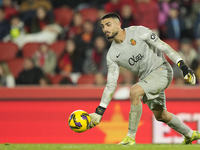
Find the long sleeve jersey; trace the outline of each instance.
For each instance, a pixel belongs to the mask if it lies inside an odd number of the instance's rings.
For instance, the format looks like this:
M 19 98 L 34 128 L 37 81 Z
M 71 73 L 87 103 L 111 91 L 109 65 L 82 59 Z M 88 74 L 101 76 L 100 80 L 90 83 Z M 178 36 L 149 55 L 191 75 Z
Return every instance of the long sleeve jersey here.
M 164 56 L 162 52 L 164 52 L 173 62 L 177 64 L 182 59 L 178 53 L 174 50 L 167 44 L 161 40 L 160 40 L 158 36 L 149 29 L 142 26 L 130 26 L 132 27 L 125 28 L 126 34 L 124 41 L 121 43 L 116 43 L 113 39 L 113 41 L 107 55 L 107 62 L 108 68 L 107 83 L 105 88 L 101 99 L 100 106 L 106 108 L 110 102 L 115 91 L 119 74 L 119 65 L 127 69 L 134 74 L 138 75 L 139 79 L 141 80 L 148 76 L 152 71 L 156 69 L 164 63 L 168 63 Z

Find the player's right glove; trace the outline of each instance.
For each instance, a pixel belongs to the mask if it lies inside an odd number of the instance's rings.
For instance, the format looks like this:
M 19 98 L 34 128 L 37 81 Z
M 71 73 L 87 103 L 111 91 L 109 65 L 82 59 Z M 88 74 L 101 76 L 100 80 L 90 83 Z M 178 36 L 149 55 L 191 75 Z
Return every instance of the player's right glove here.
M 180 69 L 182 70 L 184 79 L 188 81 L 188 82 L 192 84 L 196 84 L 196 78 L 192 70 L 186 66 L 184 62 L 182 61 L 184 60 L 180 60 L 177 64 Z
M 103 106 L 98 106 L 95 111 L 95 113 L 93 113 L 89 114 L 89 115 L 91 119 L 91 125 L 90 126 L 91 128 L 94 127 L 99 124 L 102 118 L 102 116 L 104 113 L 106 109 L 107 108 L 101 107 Z

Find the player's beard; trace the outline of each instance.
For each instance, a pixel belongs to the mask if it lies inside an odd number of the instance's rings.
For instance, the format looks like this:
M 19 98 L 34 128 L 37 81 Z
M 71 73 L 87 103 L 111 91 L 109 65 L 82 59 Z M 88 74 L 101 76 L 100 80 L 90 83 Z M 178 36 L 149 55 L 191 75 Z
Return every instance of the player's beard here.
M 107 36 L 107 40 L 108 38 L 109 40 L 114 38 L 118 33 L 118 31 L 114 32 L 113 32 L 111 36 Z

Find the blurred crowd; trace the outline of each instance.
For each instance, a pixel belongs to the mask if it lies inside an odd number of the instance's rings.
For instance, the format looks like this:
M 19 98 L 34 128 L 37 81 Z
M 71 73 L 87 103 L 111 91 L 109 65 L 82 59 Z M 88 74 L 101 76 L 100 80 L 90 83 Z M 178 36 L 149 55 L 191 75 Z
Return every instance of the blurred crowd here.
M 111 42 L 106 39 L 101 29 L 99 20 L 105 13 L 112 12 L 118 13 L 121 17 L 122 28 L 137 25 L 142 25 L 151 29 L 163 40 L 170 44 L 175 42 L 179 43 L 175 50 L 179 53 L 187 65 L 194 70 L 197 78 L 197 84 L 200 84 L 200 0 L 77 0 L 73 1 L 69 0 L 0 0 L 0 45 L 13 44 L 17 46 L 17 51 L 14 56 L 4 59 L 3 54 L 11 54 L 11 47 L 5 48 L 3 52 L 0 50 L 0 77 L 0 86 L 13 87 L 17 85 L 39 85 L 44 86 L 54 84 L 71 85 L 84 84 L 105 85 L 106 81 L 106 77 L 108 69 L 106 63 L 106 55 Z M 120 68 L 119 84 L 128 84 L 132 85 L 138 81 L 137 76 L 133 75 L 126 69 Z M 186 84 L 182 77 L 182 73 L 173 62 L 170 62 L 174 70 L 174 77 L 173 84 Z M 31 43 L 38 44 L 33 50 L 33 46 L 26 46 Z M 56 46 L 52 46 L 57 42 L 63 43 Z M 20 59 L 22 63 L 17 63 Z M 58 46 L 61 51 L 58 52 Z M 31 51 L 30 55 L 25 55 L 30 52 Z

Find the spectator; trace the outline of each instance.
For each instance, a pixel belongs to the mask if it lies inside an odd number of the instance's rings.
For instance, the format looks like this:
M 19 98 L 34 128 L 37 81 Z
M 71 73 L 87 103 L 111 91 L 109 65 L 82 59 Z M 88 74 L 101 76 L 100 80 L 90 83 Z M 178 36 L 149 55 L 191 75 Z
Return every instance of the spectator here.
M 192 10 L 191 10 L 194 14 L 198 15 L 200 12 L 199 7 L 200 9 L 200 0 L 192 0 L 192 5 L 191 3 Z
M 83 2 L 83 0 L 73 0 L 75 1 L 69 0 L 50 0 L 54 7 L 55 8 L 63 7 L 67 7 L 71 8 L 75 10 L 78 6 L 79 4 Z
M 76 36 L 75 39 L 75 40 L 77 43 L 78 48 L 82 49 L 83 53 L 84 53 L 85 50 L 91 48 L 93 44 L 95 37 L 96 36 L 94 30 L 94 26 L 92 22 L 88 20 L 84 22 L 83 25 L 83 29 L 82 33 Z
M 106 13 L 113 12 L 119 13 L 121 5 L 120 0 L 109 0 L 106 4 L 105 2 L 104 8 Z
M 5 13 L 3 8 L 1 6 L 0 8 L 0 41 L 4 40 L 2 39 L 4 38 L 9 34 L 10 28 L 9 22 L 5 19 Z
M 159 35 L 158 28 L 158 5 L 155 1 L 149 0 L 137 0 L 137 14 L 135 18 L 137 20 L 135 20 L 137 25 L 142 25 L 149 28 L 158 35 Z
M 200 11 L 194 25 L 194 33 L 196 45 L 198 49 L 199 53 L 200 53 Z
M 194 0 L 176 0 L 178 3 L 180 7 L 180 15 L 184 17 L 185 17 L 189 16 L 192 10 L 192 5 L 193 1 L 196 1 Z
M 8 20 L 12 17 L 10 16 L 17 15 L 18 14 L 18 10 L 13 6 L 12 1 L 13 0 L 2 0 L 2 6 L 5 12 L 5 19 Z
M 47 76 L 44 75 L 40 77 L 39 81 L 39 85 L 42 86 L 46 86 L 51 85 L 51 81 L 50 80 Z
M 178 40 L 185 36 L 184 32 L 185 30 L 185 25 L 183 21 L 180 17 L 179 15 L 179 11 L 178 8 L 179 8 L 178 4 L 174 2 L 170 4 L 170 8 L 169 17 L 166 24 L 166 29 L 167 27 L 166 34 L 168 39 L 176 39 Z
M 187 36 L 189 38 L 194 38 L 193 31 L 194 25 L 194 21 L 196 17 L 194 13 L 196 12 L 194 11 L 196 11 L 194 7 L 192 9 L 192 3 L 196 3 L 196 4 L 198 8 L 199 11 L 199 9 L 198 5 L 195 1 L 197 0 L 179 0 L 179 4 L 180 10 L 179 8 L 180 16 L 183 20 L 185 25 L 185 29 L 184 33 L 186 37 Z
M 159 0 L 158 4 L 159 6 L 158 18 L 159 30 L 160 38 L 162 39 L 166 38 L 166 23 L 169 15 L 170 7 L 170 3 L 169 5 L 170 0 Z
M 199 16 L 200 14 L 200 8 L 199 10 L 200 6 L 200 0 L 192 0 L 191 9 L 191 17 L 192 17 L 194 21 L 191 23 L 195 24 L 195 22 Z
M 52 9 L 52 5 L 51 5 L 50 1 L 46 0 L 25 0 L 21 3 L 20 7 L 20 11 L 21 13 L 26 12 L 32 10 L 36 10 L 39 6 L 43 6 L 45 9 L 50 10 Z
M 106 62 L 106 58 L 107 52 L 108 51 L 106 47 L 106 43 L 104 38 L 99 36 L 99 37 L 96 38 L 94 43 L 94 47 L 86 51 L 86 58 L 83 65 L 83 72 L 86 74 L 95 73 L 99 72 L 105 75 L 107 74 L 108 70 Z
M 73 84 L 72 80 L 68 77 L 65 77 L 62 79 L 61 80 L 59 83 L 61 85 L 73 85 Z
M 81 14 L 77 12 L 78 13 L 75 13 L 70 26 L 66 36 L 66 38 L 73 38 L 77 35 L 81 34 L 82 32 L 82 30 L 83 18 Z
M 4 41 L 8 41 L 10 40 L 18 45 L 19 49 L 22 49 L 25 44 L 31 42 L 44 42 L 50 44 L 51 44 L 55 41 L 56 41 L 58 37 L 62 30 L 62 29 L 59 25 L 55 24 L 46 25 L 40 32 L 36 33 L 29 33 L 31 34 L 26 33 L 24 28 L 24 24 L 20 19 L 20 18 L 16 16 L 11 19 L 11 27 L 12 25 L 11 31 L 11 35 L 4 38 Z
M 101 73 L 96 73 L 95 75 L 95 79 L 94 84 L 97 86 L 105 86 L 106 82 L 105 76 Z
M 122 9 L 126 9 L 127 8 L 128 10 L 123 10 L 124 11 L 125 11 L 125 13 L 129 12 L 130 10 L 132 11 L 132 15 L 136 14 L 136 9 L 134 0 L 109 0 L 106 4 L 105 2 L 104 8 L 106 13 L 112 12 L 116 12 L 116 13 L 120 14 L 120 11 L 121 13 Z M 126 5 L 126 7 L 125 8 L 121 8 L 125 5 Z M 127 7 L 128 4 L 129 7 Z M 122 17 L 122 12 L 121 14 Z
M 20 16 L 15 15 L 17 16 L 12 16 L 10 20 L 10 26 L 11 26 L 9 34 L 2 40 L 6 41 L 4 42 L 11 41 L 17 44 L 20 42 L 21 42 L 21 37 L 22 37 L 26 34 L 26 30 L 25 29 L 24 24 L 19 17 Z
M 57 63 L 57 57 L 53 50 L 49 47 L 49 45 L 45 43 L 41 43 L 39 46 L 39 48 L 35 53 L 33 57 L 33 61 L 35 66 L 40 68 L 45 74 L 53 74 L 51 75 L 55 74 L 55 71 Z
M 78 73 L 82 72 L 82 67 L 83 61 L 82 56 L 80 52 L 77 48 L 74 40 L 70 39 L 69 38 L 66 42 L 65 49 L 64 48 L 63 53 L 58 61 L 58 67 L 60 71 L 60 73 L 64 76 L 70 76 L 71 73 Z
M 35 16 L 36 9 L 39 7 L 44 7 L 48 12 L 49 15 L 50 13 L 53 18 L 52 4 L 51 6 L 51 3 L 47 0 L 23 0 L 23 1 L 20 5 L 19 9 L 22 19 L 26 26 L 27 24 L 29 27 L 32 20 Z
M 89 1 L 91 5 L 91 7 L 94 7 L 98 9 L 103 7 L 105 4 L 106 2 L 107 4 L 108 0 L 94 0 L 96 1 L 92 0 L 89 0 Z
M 32 33 L 36 33 L 42 31 L 45 27 L 46 26 L 50 24 L 53 24 L 54 23 L 54 19 L 53 21 L 52 17 L 49 16 L 45 7 L 40 6 L 40 8 L 39 6 L 36 10 L 36 14 L 35 18 L 31 21 L 30 28 L 30 32 Z
M 11 73 L 9 68 L 6 62 L 1 62 L 0 65 L 0 86 L 10 87 L 14 87 L 15 85 L 15 81 L 14 77 Z
M 166 22 L 168 18 L 170 9 L 170 3 L 169 5 L 170 0 L 159 0 L 158 5 L 159 3 L 159 7 L 158 20 L 159 26 L 161 26 L 165 25 Z
M 97 20 L 94 24 L 95 31 L 94 31 L 96 35 L 98 35 L 105 36 L 103 32 L 102 31 L 101 25 L 99 21 L 100 19 L 101 21 L 101 17 L 105 15 L 105 10 L 103 8 L 99 8 L 98 11 L 97 16 Z
M 121 9 L 121 14 L 120 12 L 121 16 L 121 20 L 122 26 L 121 24 L 122 28 L 123 28 L 135 25 L 135 22 L 133 14 L 132 7 L 130 5 L 126 4 L 124 5 L 123 5 Z
M 192 46 L 192 42 L 191 40 L 187 38 L 183 38 L 182 40 L 181 38 L 180 45 L 180 50 L 178 52 L 181 57 L 187 66 L 191 67 L 192 62 L 198 55 L 196 51 Z
M 24 66 L 22 71 L 20 72 L 18 77 L 16 81 L 18 85 L 37 85 L 35 84 L 39 85 L 39 81 L 42 76 L 44 75 L 41 69 L 34 66 L 34 64 L 31 58 L 26 58 L 24 61 Z

